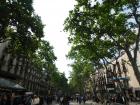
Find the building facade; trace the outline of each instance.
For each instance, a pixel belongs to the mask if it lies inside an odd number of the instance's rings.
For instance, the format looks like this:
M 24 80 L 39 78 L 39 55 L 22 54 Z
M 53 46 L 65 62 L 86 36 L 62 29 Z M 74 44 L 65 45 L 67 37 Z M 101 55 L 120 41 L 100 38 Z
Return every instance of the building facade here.
M 109 97 L 118 94 L 118 93 L 130 99 L 132 98 L 135 99 L 140 97 L 140 86 L 137 80 L 132 67 L 130 63 L 126 53 L 123 53 L 118 59 L 111 62 L 110 64 L 106 65 L 106 68 L 103 68 L 99 70 L 98 69 L 95 76 L 95 80 L 96 86 L 95 84 L 96 89 L 96 93 L 105 93 L 104 96 L 108 98 Z M 138 56 L 139 57 L 140 59 L 140 56 Z M 140 60 L 139 58 L 138 61 Z
M 20 85 L 24 87 L 27 91 L 30 91 L 34 92 L 38 94 L 39 93 L 44 93 L 46 91 L 47 87 L 46 81 L 45 80 L 44 75 L 41 71 L 43 70 L 40 70 L 37 68 L 36 67 L 30 60 L 25 57 L 23 56 L 25 55 L 18 55 L 12 54 L 7 52 L 7 50 L 9 43 L 7 40 L 6 42 L 2 43 L 0 43 L 0 77 L 7 79 L 13 82 L 15 82 Z

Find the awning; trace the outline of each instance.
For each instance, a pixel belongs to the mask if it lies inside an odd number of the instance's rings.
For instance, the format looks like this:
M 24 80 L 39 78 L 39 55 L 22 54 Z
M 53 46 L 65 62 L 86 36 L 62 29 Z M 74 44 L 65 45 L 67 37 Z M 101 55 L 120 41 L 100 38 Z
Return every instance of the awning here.
M 113 76 L 113 80 L 129 80 L 129 77 L 116 77 L 118 78 L 114 77 Z
M 14 90 L 16 91 L 17 90 L 25 90 L 25 88 L 14 82 L 7 79 L 3 78 L 0 77 L 0 87 L 2 88 Z

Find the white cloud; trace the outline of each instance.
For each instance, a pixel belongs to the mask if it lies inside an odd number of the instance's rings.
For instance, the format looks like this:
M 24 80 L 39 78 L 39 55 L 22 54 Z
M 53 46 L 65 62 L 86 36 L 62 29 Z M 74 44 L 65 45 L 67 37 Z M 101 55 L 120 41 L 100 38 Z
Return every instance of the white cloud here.
M 45 39 L 49 41 L 54 48 L 55 55 L 56 55 L 58 59 L 57 58 L 56 65 L 60 71 L 61 72 L 65 72 L 67 78 L 69 76 L 69 72 L 71 69 L 71 68 L 67 66 L 70 62 L 71 61 L 67 60 L 65 56 L 68 52 L 70 48 L 70 46 L 68 46 L 68 42 L 66 33 L 63 32 L 63 24 L 65 19 L 68 15 L 69 14 L 69 10 L 72 10 L 74 7 L 75 1 L 73 0 L 34 0 L 34 7 L 35 11 L 41 18 L 44 24 L 46 25 L 44 29 L 45 37 Z

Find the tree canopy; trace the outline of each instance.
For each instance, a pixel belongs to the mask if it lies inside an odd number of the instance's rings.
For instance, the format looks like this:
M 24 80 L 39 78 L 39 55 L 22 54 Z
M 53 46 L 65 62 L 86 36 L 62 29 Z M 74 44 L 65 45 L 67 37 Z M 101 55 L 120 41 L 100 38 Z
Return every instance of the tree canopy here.
M 20 53 L 24 53 L 24 55 L 31 56 L 31 53 L 36 51 L 34 50 L 36 50 L 38 46 L 38 42 L 40 39 L 40 38 L 44 36 L 43 31 L 43 29 L 44 25 L 43 25 L 41 20 L 39 16 L 34 13 L 34 10 L 32 5 L 33 1 L 31 0 L 1 0 L 0 3 L 0 40 L 2 43 L 5 39 L 9 38 L 10 39 L 12 44 L 11 45 L 11 52 L 15 51 Z
M 72 71 L 70 75 L 70 81 L 69 85 L 71 90 L 73 91 L 71 92 L 78 92 L 82 94 L 83 92 L 84 94 L 85 83 L 90 77 L 90 76 L 93 72 L 93 66 L 91 62 L 86 61 L 82 61 L 78 60 L 80 61 L 76 61 L 70 66 L 72 67 Z
M 31 64 L 33 64 L 40 72 L 44 73 L 43 75 L 47 74 L 46 80 L 50 82 L 57 87 L 57 86 L 62 89 L 65 89 L 67 86 L 67 80 L 64 74 L 59 73 L 57 68 L 55 64 L 55 62 L 57 58 L 54 53 L 53 46 L 51 46 L 49 42 L 44 40 L 43 41 L 44 34 L 43 30 L 44 26 L 41 20 L 40 16 L 39 16 L 36 14 L 35 14 L 33 6 L 33 0 L 0 0 L 0 43 L 2 43 L 8 40 L 9 42 L 8 49 L 8 53 L 11 53 L 16 56 L 20 56 L 21 55 L 29 60 L 30 60 Z
M 117 56 L 119 56 L 118 52 L 124 51 L 126 52 L 134 70 L 136 76 L 140 84 L 140 74 L 138 68 L 137 62 L 136 61 L 139 48 L 140 30 L 140 17 L 139 19 L 140 13 L 140 4 L 139 0 L 117 0 L 113 1 L 109 0 L 104 0 L 100 1 L 96 0 L 77 0 L 77 4 L 72 11 L 69 12 L 69 16 L 65 21 L 64 26 L 65 24 L 65 30 L 70 33 L 69 38 L 68 38 L 70 43 L 72 44 L 72 48 L 70 52 L 75 55 L 81 55 L 83 58 L 91 60 L 94 64 L 94 65 L 98 65 L 103 64 L 103 60 L 107 65 L 109 59 L 113 59 Z

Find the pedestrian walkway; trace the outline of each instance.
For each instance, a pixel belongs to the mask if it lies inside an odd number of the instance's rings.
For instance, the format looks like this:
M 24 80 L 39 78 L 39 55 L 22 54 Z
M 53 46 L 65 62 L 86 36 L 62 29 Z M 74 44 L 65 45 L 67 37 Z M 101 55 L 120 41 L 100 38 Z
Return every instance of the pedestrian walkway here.
M 73 101 L 69 103 L 71 104 L 69 105 L 92 105 L 92 103 L 88 103 L 86 102 L 85 104 L 83 103 L 80 104 L 75 101 Z
M 88 102 L 87 100 L 85 104 L 83 103 L 80 104 L 75 101 L 70 101 L 70 104 L 68 105 L 105 105 L 103 104 L 94 102 L 90 100 L 88 100 Z M 129 105 L 140 105 L 140 102 L 130 102 Z M 60 105 L 54 101 L 53 101 L 51 105 Z M 122 105 L 124 104 L 114 103 L 109 104 L 112 105 Z M 44 105 L 47 105 L 45 102 Z
M 96 105 L 92 103 L 94 102 L 90 101 L 86 101 L 86 103 L 85 104 L 83 103 L 80 104 L 75 101 L 70 101 L 69 105 L 92 105 Z M 54 101 L 53 101 L 51 105 L 60 105 Z M 47 105 L 45 102 L 44 105 Z
M 94 102 L 90 100 L 85 102 L 87 103 L 84 105 L 105 105 L 103 104 Z M 129 105 L 140 105 L 140 102 L 130 102 Z M 111 104 L 109 105 L 121 105 L 123 104 L 115 103 L 113 103 Z
M 80 104 L 75 101 L 71 101 L 70 104 L 71 105 L 93 105 L 94 104 L 95 105 L 94 102 L 90 101 L 86 101 L 85 104 L 83 103 Z
M 60 105 L 54 101 L 53 101 L 51 105 Z M 44 101 L 44 104 L 42 105 L 47 105 Z
M 140 102 L 130 102 L 130 104 L 128 105 L 140 105 Z

